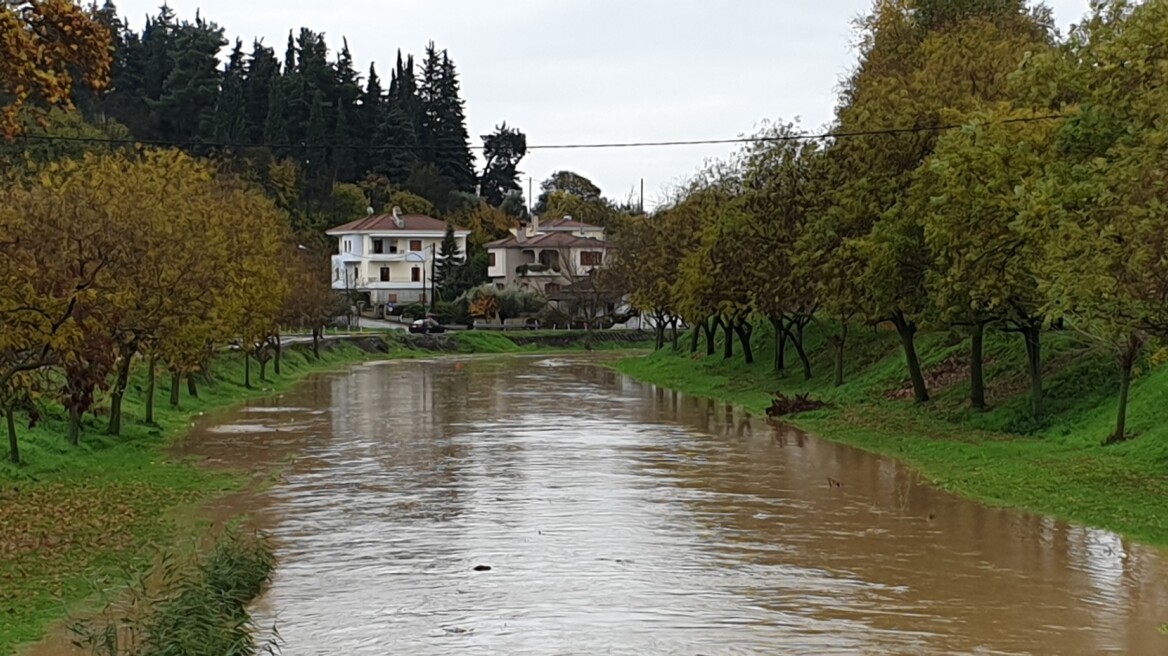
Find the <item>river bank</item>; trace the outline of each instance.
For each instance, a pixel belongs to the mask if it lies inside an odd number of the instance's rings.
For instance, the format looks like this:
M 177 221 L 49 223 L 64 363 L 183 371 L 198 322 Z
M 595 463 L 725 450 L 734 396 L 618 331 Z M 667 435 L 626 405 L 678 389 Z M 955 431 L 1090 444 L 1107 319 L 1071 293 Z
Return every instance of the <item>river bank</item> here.
M 756 414 L 764 413 L 775 393 L 805 394 L 828 403 L 827 408 L 788 417 L 785 421 L 828 439 L 896 458 L 906 463 L 938 487 L 992 506 L 1014 507 L 1120 533 L 1157 546 L 1168 546 L 1168 511 L 1162 502 L 1168 493 L 1168 427 L 1162 420 L 1162 410 L 1168 397 L 1168 368 L 1147 366 L 1132 387 L 1128 421 L 1137 437 L 1117 445 L 1102 446 L 1114 418 L 1118 372 L 1109 357 L 1086 349 L 1069 335 L 1051 334 L 1044 338 L 1047 415 L 1037 420 L 1029 415 L 1023 344 L 1015 335 L 988 333 L 986 351 L 989 411 L 977 412 L 968 408 L 968 377 L 961 367 L 969 349 L 968 341 L 955 334 L 923 334 L 917 342 L 934 399 L 926 405 L 912 404 L 903 357 L 896 334 L 869 328 L 853 330 L 849 340 L 845 385 L 832 385 L 832 350 L 814 325 L 806 337 L 814 378 L 805 381 L 792 352 L 784 375 L 774 373 L 772 340 L 766 333 L 758 337 L 754 364 L 746 365 L 741 355 L 725 360 L 720 348 L 714 356 L 664 350 L 648 356 L 627 358 L 616 364 L 619 371 L 641 380 L 690 394 L 733 402 Z
M 168 405 L 168 382 L 160 375 L 155 400 L 155 423 L 149 426 L 141 420 L 145 406 L 146 375 L 142 367 L 135 371 L 123 405 L 127 420 L 120 437 L 106 436 L 104 416 L 86 416 L 79 447 L 68 445 L 65 413 L 50 406 L 32 429 L 23 417 L 17 418 L 24 465 L 0 464 L 0 613 L 0 655 L 14 654 L 18 646 L 38 640 L 48 628 L 71 615 L 97 611 L 99 594 L 124 586 L 131 574 L 146 571 L 157 551 L 187 542 L 208 528 L 205 509 L 266 473 L 205 468 L 175 457 L 170 449 L 200 415 L 225 410 L 246 401 L 286 391 L 312 375 L 372 360 L 429 357 L 437 353 L 502 353 L 579 351 L 585 348 L 615 349 L 641 346 L 644 340 L 562 331 L 554 334 L 532 333 L 509 335 L 483 333 L 431 336 L 398 332 L 329 339 L 317 360 L 309 344 L 300 340 L 285 347 L 278 376 L 269 362 L 266 381 L 259 381 L 257 367 L 252 363 L 253 387 L 244 387 L 244 364 L 238 353 L 224 352 L 211 366 L 212 382 L 199 384 L 197 397 L 190 396 L 184 383 L 178 408 Z

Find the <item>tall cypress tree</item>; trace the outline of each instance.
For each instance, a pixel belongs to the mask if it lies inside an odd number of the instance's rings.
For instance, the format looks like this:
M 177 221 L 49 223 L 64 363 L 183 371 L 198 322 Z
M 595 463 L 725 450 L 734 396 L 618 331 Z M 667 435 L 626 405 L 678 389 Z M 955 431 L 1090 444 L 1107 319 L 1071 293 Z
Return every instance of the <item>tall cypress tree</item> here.
M 464 113 L 464 104 L 461 98 L 455 67 L 445 51 L 438 51 L 432 41 L 427 47 L 421 90 L 423 129 L 418 139 L 425 150 L 421 154 L 423 162 L 435 164 L 442 175 L 450 179 L 457 191 L 474 192 L 477 182 Z
M 435 298 L 442 300 L 450 300 L 454 297 L 455 287 L 458 281 L 458 270 L 462 263 L 463 258 L 456 239 L 453 226 L 448 224 L 444 238 L 440 245 L 435 264 L 433 285 L 436 291 Z
M 360 97 L 351 137 L 356 145 L 367 145 L 374 141 L 386 109 L 386 100 L 375 66 L 371 64 L 366 85 Z M 363 176 L 372 170 L 376 159 L 372 150 L 362 148 L 353 151 L 355 171 L 358 176 Z
M 244 58 L 241 41 L 237 40 L 224 72 L 222 89 L 219 95 L 214 114 L 214 140 L 219 143 L 240 143 L 244 141 L 246 128 L 246 112 L 244 92 Z
M 214 114 L 218 100 L 221 72 L 218 67 L 218 51 L 228 43 L 224 37 L 224 30 L 196 15 L 195 23 L 183 22 L 176 31 L 169 55 L 175 64 L 163 83 L 162 92 L 157 101 L 148 101 L 156 113 L 160 138 L 183 142 L 210 141 L 214 134 Z
M 263 142 L 269 145 L 277 155 L 287 155 L 287 148 L 279 147 L 290 143 L 287 120 L 288 100 L 285 91 L 285 85 L 282 79 L 276 78 L 271 86 L 270 94 L 268 102 L 268 111 L 263 130 Z
M 246 140 L 253 145 L 265 142 L 264 133 L 268 115 L 268 105 L 273 86 L 279 81 L 279 64 L 272 49 L 264 46 L 261 41 L 256 40 L 246 65 L 247 69 L 243 83 L 243 90 L 245 110 Z

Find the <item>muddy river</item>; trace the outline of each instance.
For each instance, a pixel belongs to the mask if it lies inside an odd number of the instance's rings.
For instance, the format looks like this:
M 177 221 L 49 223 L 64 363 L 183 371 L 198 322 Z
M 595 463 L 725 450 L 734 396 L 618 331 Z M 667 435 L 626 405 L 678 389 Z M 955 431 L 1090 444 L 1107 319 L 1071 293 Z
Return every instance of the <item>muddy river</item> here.
M 201 456 L 235 466 L 289 465 L 255 509 L 277 540 L 280 565 L 274 582 L 254 611 L 262 625 L 276 624 L 286 654 L 453 656 L 484 654 L 1167 654 L 1168 640 L 1156 628 L 1168 620 L 1168 557 L 1109 533 L 967 502 L 926 486 L 898 464 L 744 415 L 726 405 L 644 385 L 581 359 L 524 358 L 383 362 L 312 380 L 295 391 L 207 421 L 188 442 Z

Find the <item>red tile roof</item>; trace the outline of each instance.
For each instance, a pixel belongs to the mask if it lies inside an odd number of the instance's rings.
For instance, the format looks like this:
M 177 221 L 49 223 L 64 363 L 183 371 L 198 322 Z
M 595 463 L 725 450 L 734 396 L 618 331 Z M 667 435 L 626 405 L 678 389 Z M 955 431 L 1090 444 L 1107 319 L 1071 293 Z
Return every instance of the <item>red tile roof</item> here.
M 448 224 L 444 221 L 427 215 L 409 214 L 399 215 L 403 222 L 403 227 L 399 228 L 394 221 L 392 214 L 380 214 L 361 218 L 330 229 L 325 233 L 331 235 L 356 232 L 384 232 L 388 231 L 417 232 L 429 231 L 436 232 L 445 232 Z M 468 229 L 457 226 L 453 227 L 457 231 L 464 231 Z
M 509 248 L 513 249 L 542 248 L 592 247 L 605 248 L 607 243 L 598 239 L 577 236 L 564 233 L 550 233 L 546 234 L 538 234 L 519 242 L 514 235 L 485 244 L 487 248 Z

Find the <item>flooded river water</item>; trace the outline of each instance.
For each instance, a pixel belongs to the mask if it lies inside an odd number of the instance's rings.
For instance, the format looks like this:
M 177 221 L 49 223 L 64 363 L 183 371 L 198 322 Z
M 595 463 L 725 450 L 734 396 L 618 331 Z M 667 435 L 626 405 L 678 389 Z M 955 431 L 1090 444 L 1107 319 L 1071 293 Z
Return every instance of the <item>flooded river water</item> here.
M 388 362 L 314 379 L 295 391 L 205 423 L 187 443 L 195 453 L 238 467 L 291 459 L 283 477 L 265 494 L 258 512 L 277 540 L 280 565 L 275 580 L 255 611 L 262 624 L 276 623 L 287 655 L 764 654 L 1166 654 L 1168 641 L 1156 628 L 1168 619 L 1168 558 L 1105 532 L 962 501 L 922 484 L 895 462 L 812 438 L 715 403 L 644 385 L 581 359 L 514 358 Z

